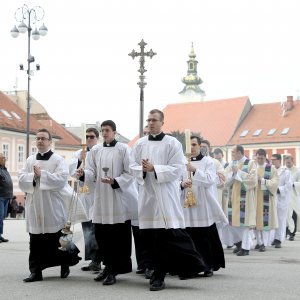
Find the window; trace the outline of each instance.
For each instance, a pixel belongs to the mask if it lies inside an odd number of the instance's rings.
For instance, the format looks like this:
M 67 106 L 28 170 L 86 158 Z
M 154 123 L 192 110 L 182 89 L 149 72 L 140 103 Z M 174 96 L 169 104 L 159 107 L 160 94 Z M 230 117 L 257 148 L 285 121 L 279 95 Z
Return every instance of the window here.
M 240 137 L 244 137 L 248 134 L 249 130 L 243 130 L 243 131 L 240 135 Z
M 21 117 L 16 113 L 17 112 L 11 111 L 11 113 L 17 120 L 21 121 Z
M 284 128 L 281 133 L 283 135 L 287 134 L 288 133 L 290 128 Z
M 37 152 L 37 148 L 36 147 L 32 147 L 31 150 L 31 154 L 36 154 Z
M 1 109 L 1 111 L 7 118 L 12 120 L 12 116 L 6 111 L 7 110 Z
M 18 148 L 18 163 L 23 163 L 24 161 L 24 147 L 23 145 L 19 145 Z
M 275 130 L 277 129 L 274 128 L 270 129 L 267 135 L 271 136 L 272 135 L 277 131 Z
M 3 144 L 2 147 L 2 151 L 3 155 L 7 158 L 8 161 L 9 159 L 9 144 Z
M 253 136 L 259 136 L 262 131 L 262 129 L 258 129 L 254 131 L 256 132 L 253 133 Z

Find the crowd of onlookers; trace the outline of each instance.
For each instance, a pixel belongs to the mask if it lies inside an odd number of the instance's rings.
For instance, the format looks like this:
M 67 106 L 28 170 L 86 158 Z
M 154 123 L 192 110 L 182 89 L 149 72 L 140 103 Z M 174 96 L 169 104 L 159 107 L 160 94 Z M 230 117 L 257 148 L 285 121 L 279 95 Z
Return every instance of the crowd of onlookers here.
M 21 202 L 18 203 L 17 200 L 16 196 L 13 196 L 8 205 L 7 213 L 6 217 L 9 218 L 9 217 L 12 218 L 21 219 L 25 218 L 25 209 Z

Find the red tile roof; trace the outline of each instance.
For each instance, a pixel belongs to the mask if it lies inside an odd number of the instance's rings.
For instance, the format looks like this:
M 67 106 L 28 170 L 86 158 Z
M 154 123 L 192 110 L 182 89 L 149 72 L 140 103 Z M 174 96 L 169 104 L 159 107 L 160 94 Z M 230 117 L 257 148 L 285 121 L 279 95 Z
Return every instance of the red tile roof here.
M 18 105 L 9 99 L 10 98 L 0 91 L 0 126 L 2 129 L 20 132 L 26 132 L 26 112 L 21 109 Z M 37 129 L 41 127 L 40 123 L 31 116 L 30 119 L 30 128 L 32 133 L 36 132 Z M 10 115 L 5 115 L 7 114 L 4 112 L 6 112 Z
M 247 116 L 244 120 L 235 134 L 230 141 L 230 145 L 239 144 L 245 145 L 246 144 L 271 143 L 282 143 L 298 141 L 300 140 L 300 101 L 293 101 L 293 108 L 287 111 L 283 114 L 282 106 L 280 102 L 260 104 L 255 104 Z M 273 135 L 268 135 L 268 132 L 272 129 L 277 129 Z M 262 130 L 259 135 L 253 136 L 254 132 L 259 129 Z M 239 137 L 244 130 L 250 131 L 243 137 Z M 281 134 L 282 130 L 289 127 L 287 134 Z
M 252 107 L 249 99 L 246 95 L 245 97 L 240 97 L 227 99 L 199 102 L 194 102 L 171 104 L 167 105 L 163 111 L 165 116 L 165 120 L 163 130 L 165 133 L 169 133 L 173 131 L 177 131 L 184 132 L 185 129 L 189 129 L 195 133 L 199 132 L 203 138 L 208 139 L 213 147 L 222 146 L 228 143 L 244 117 Z M 128 145 L 132 146 L 137 139 L 137 137 Z
M 54 137 L 60 139 L 56 143 L 56 145 L 69 147 L 80 146 L 80 139 L 71 133 L 61 125 L 51 118 L 46 112 L 42 114 L 34 114 L 30 116 L 30 131 L 33 135 L 40 128 L 47 128 L 51 133 Z M 7 130 L 21 132 L 26 132 L 26 112 L 22 110 L 19 106 L 6 95 L 0 91 L 0 128 Z

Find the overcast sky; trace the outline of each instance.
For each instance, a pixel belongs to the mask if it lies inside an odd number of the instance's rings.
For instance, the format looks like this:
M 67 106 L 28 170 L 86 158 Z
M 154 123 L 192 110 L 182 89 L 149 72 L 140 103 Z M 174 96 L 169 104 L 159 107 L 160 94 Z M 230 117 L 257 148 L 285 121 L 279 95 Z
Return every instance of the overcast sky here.
M 83 1 L 69 0 L 38 0 L 25 2 L 31 7 L 39 5 L 45 9 L 44 21 L 49 30 L 48 35 L 39 40 L 31 42 L 31 51 L 42 68 L 31 80 L 32 95 L 43 105 L 51 116 L 58 122 L 76 126 L 83 122 L 90 123 L 107 119 L 115 120 L 119 132 L 131 139 L 139 132 L 139 114 L 138 59 L 133 60 L 128 54 L 132 49 L 139 50 L 138 44 L 142 38 L 148 43 L 146 50 L 152 49 L 158 54 L 151 59 L 146 59 L 145 113 L 154 108 L 163 109 L 167 104 L 180 101 L 178 93 L 184 87 L 180 79 L 186 75 L 188 55 L 193 41 L 198 63 L 198 74 L 203 80 L 201 87 L 206 93 L 205 101 L 243 96 L 249 96 L 252 103 L 259 103 L 285 100 L 287 95 L 297 96 L 300 92 L 300 42 L 300 1 L 296 0 L 154 0 L 87 0 Z M 27 89 L 26 71 L 19 71 L 19 63 L 26 65 L 27 53 L 27 37 L 23 35 L 14 40 L 10 35 L 10 31 L 15 23 L 14 14 L 16 9 L 23 5 L 25 1 L 13 0 L 0 0 L 0 39 L 1 43 L 0 68 L 0 90 L 12 90 L 17 78 L 18 89 Z

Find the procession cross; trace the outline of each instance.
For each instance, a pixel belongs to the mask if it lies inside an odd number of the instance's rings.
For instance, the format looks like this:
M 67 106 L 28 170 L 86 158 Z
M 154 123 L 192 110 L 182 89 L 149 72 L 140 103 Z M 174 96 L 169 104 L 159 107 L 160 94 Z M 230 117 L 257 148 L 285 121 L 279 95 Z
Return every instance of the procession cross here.
M 131 53 L 127 54 L 133 58 L 140 56 L 139 62 L 140 64 L 140 69 L 139 67 L 138 71 L 141 75 L 139 77 L 140 81 L 136 84 L 138 84 L 140 88 L 140 111 L 139 130 L 139 134 L 141 138 L 143 135 L 143 130 L 144 126 L 143 122 L 144 112 L 144 88 L 146 85 L 144 73 L 148 70 L 145 69 L 145 57 L 147 56 L 151 58 L 156 54 L 151 48 L 149 52 L 145 52 L 145 46 L 148 44 L 142 39 L 140 43 L 137 44 L 140 46 L 140 52 L 137 52 L 133 49 Z

